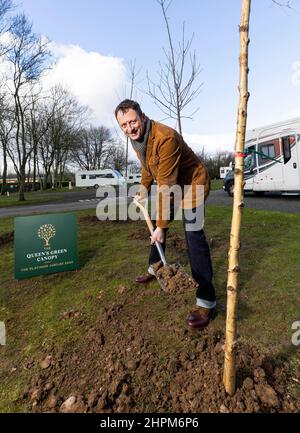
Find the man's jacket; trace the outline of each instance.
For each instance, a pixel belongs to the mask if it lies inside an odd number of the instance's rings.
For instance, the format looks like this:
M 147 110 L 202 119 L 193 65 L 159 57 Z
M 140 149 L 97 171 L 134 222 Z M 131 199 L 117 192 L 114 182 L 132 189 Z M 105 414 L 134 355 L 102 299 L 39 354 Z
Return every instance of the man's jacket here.
M 199 185 L 203 185 L 203 200 L 206 200 L 210 190 L 210 178 L 204 165 L 184 141 L 181 135 L 173 129 L 160 123 L 151 120 L 151 127 L 149 133 L 147 144 L 146 161 L 140 160 L 142 167 L 142 173 L 141 184 L 149 191 L 155 179 L 159 188 L 164 185 L 171 187 L 178 184 L 184 192 L 184 186 Z M 190 188 L 190 200 L 183 201 L 183 208 L 195 208 L 200 202 L 196 202 L 195 187 Z M 169 221 L 163 220 L 158 211 L 157 220 L 157 226 L 163 228 L 168 226 Z

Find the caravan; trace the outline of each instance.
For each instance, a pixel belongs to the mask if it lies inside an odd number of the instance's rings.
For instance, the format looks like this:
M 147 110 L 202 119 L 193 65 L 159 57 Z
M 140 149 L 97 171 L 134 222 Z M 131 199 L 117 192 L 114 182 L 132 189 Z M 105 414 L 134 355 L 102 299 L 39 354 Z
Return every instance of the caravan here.
M 128 184 L 141 183 L 141 174 L 135 173 L 132 173 L 128 174 L 128 175 L 126 179 Z
M 300 118 L 296 118 L 267 126 L 247 131 L 246 136 L 245 148 L 244 173 L 245 183 L 244 190 L 253 192 L 258 195 L 268 192 L 280 192 L 284 194 L 300 194 Z M 233 192 L 233 173 L 232 171 L 226 176 L 223 189 L 231 196 Z
M 75 176 L 75 183 L 77 187 L 92 187 L 97 188 L 100 186 L 112 185 L 113 186 L 121 185 L 125 184 L 125 180 L 123 176 L 117 170 L 109 169 L 104 169 L 102 170 L 92 170 L 78 171 Z

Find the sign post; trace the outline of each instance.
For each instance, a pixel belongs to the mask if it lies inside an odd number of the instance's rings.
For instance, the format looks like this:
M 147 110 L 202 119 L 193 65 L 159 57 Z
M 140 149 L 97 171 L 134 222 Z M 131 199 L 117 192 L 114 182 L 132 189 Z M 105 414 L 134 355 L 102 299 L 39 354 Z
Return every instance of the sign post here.
M 77 219 L 76 214 L 71 213 L 67 214 L 54 214 L 20 217 L 15 217 L 14 225 L 15 278 L 20 279 L 47 274 L 78 269 L 77 232 Z

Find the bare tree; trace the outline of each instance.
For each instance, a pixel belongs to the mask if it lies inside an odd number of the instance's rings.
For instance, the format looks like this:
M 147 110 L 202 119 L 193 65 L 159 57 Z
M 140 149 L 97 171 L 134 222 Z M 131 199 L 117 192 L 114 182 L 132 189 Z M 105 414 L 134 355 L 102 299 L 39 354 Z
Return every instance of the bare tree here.
M 60 86 L 56 86 L 51 90 L 49 98 L 39 107 L 40 115 L 38 125 L 33 129 L 44 133 L 41 135 L 37 136 L 37 151 L 38 157 L 43 169 L 43 188 L 46 189 L 52 170 L 52 186 L 54 187 L 58 179 L 61 182 L 64 169 L 66 162 L 70 157 L 71 151 L 76 144 L 77 139 L 81 126 L 82 118 L 86 111 L 85 107 L 80 106 L 74 96 Z M 32 123 L 32 129 L 36 123 Z
M 8 164 L 7 159 L 7 150 L 9 143 L 11 139 L 14 126 L 14 119 L 13 112 L 8 102 L 5 94 L 1 94 L 0 97 L 0 148 L 2 152 L 3 162 L 2 180 L 1 187 L 1 195 L 4 195 L 6 193 Z
M 230 245 L 228 257 L 227 298 L 226 327 L 226 333 L 223 380 L 226 392 L 230 395 L 235 394 L 236 382 L 236 354 L 237 320 L 238 283 L 240 268 L 239 258 L 240 242 L 240 232 L 242 220 L 244 203 L 244 152 L 247 117 L 247 108 L 249 95 L 248 90 L 248 53 L 250 12 L 251 0 L 242 0 L 241 20 L 239 28 L 240 36 L 240 67 L 239 90 L 239 104 L 238 108 L 235 151 L 234 190 L 234 197 L 232 219 L 230 238 Z
M 13 9 L 13 4 L 11 0 L 0 0 L 0 36 L 7 32 L 11 29 L 11 22 L 8 18 L 8 17 L 9 12 Z M 0 57 L 5 54 L 8 50 L 9 48 L 9 44 L 0 40 Z
M 76 143 L 72 150 L 71 155 L 72 160 L 83 169 L 88 170 L 92 170 L 104 168 L 108 155 L 111 150 L 110 144 L 112 143 L 111 131 L 107 128 L 103 126 L 95 127 L 91 126 L 88 128 L 83 128 L 78 132 Z
M 53 116 L 53 112 L 47 112 L 46 105 L 47 97 L 38 97 L 35 95 L 31 95 L 31 103 L 28 109 L 25 114 L 26 127 L 29 145 L 32 150 L 28 158 L 28 173 L 27 175 L 29 179 L 32 165 L 33 167 L 32 182 L 34 191 L 36 185 L 39 161 L 38 154 L 39 146 L 43 138 L 46 134 L 50 126 L 50 122 Z
M 13 126 L 13 122 L 11 122 L 11 115 L 5 94 L 1 92 L 0 97 L 0 147 L 2 152 L 3 164 L 2 180 L 1 189 L 1 195 L 5 194 L 6 190 L 7 164 L 7 147 Z M 1 38 L 3 34 L 9 31 L 10 27 L 10 22 L 8 19 L 8 14 L 13 7 L 12 0 L 0 0 L 0 58 L 6 54 L 9 48 L 9 44 L 3 42 Z
M 288 8 L 292 8 L 291 4 L 292 2 L 292 0 L 286 0 L 282 1 L 276 0 L 272 0 L 273 2 L 274 3 L 280 6 L 283 6 Z
M 130 62 L 129 67 L 130 88 L 129 99 L 132 99 L 133 95 L 133 92 L 137 75 L 138 75 L 138 72 L 136 72 L 136 60 Z M 127 179 L 128 171 L 128 149 L 129 139 L 130 138 L 126 137 L 126 141 L 125 158 L 125 176 Z
M 33 33 L 32 26 L 24 14 L 15 17 L 11 32 L 12 42 L 12 46 L 4 57 L 10 67 L 10 74 L 8 77 L 8 86 L 14 102 L 15 132 L 15 142 L 14 149 L 8 146 L 8 153 L 13 162 L 18 179 L 19 187 L 19 200 L 24 201 L 26 165 L 33 150 L 33 148 L 28 140 L 28 133 L 26 129 L 26 123 L 25 114 L 31 104 L 31 100 L 28 100 L 28 94 L 32 94 L 32 90 L 42 73 L 46 67 L 46 62 L 49 57 L 49 53 L 47 49 L 47 42 L 43 41 L 41 37 Z
M 211 178 L 213 179 L 215 178 L 219 178 L 220 174 L 220 167 L 227 166 L 229 166 L 230 162 L 233 162 L 234 158 L 234 154 L 233 152 L 225 151 L 217 151 L 213 154 L 208 154 L 210 153 L 205 152 L 204 147 L 203 147 L 201 152 L 196 152 L 197 156 L 204 162 L 207 169 Z
M 166 116 L 176 120 L 179 132 L 182 134 L 182 118 L 191 118 L 196 113 L 197 109 L 186 115 L 184 113 L 187 108 L 195 99 L 201 91 L 202 83 L 197 84 L 197 79 L 201 70 L 197 60 L 195 51 L 191 52 L 191 47 L 194 35 L 190 39 L 186 40 L 185 33 L 185 25 L 183 22 L 182 39 L 179 43 L 177 49 L 175 48 L 167 16 L 167 12 L 173 0 L 156 0 L 161 8 L 168 35 L 168 49 L 164 49 L 165 61 L 163 65 L 160 62 L 159 84 L 154 83 L 147 73 L 148 85 L 148 93 L 155 103 Z M 188 56 L 190 60 L 190 67 L 188 73 L 187 68 Z
M 111 168 L 117 170 L 120 172 L 124 171 L 126 161 L 125 152 L 124 146 L 122 141 L 118 142 L 114 142 L 110 144 L 110 147 L 106 158 L 104 162 L 104 167 L 107 168 Z

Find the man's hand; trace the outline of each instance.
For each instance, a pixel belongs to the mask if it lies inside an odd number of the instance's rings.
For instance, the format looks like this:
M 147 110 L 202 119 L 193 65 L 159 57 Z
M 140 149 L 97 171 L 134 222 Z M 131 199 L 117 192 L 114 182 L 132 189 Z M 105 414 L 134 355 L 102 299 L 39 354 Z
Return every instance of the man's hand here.
M 151 237 L 151 244 L 153 244 L 157 241 L 161 243 L 163 243 L 165 238 L 164 231 L 162 228 L 158 227 L 154 230 L 152 237 L 151 235 L 150 239 Z
M 134 201 L 135 201 L 142 204 L 143 205 L 145 204 L 142 202 L 146 200 L 146 197 L 144 197 L 138 193 L 136 193 L 134 197 Z

